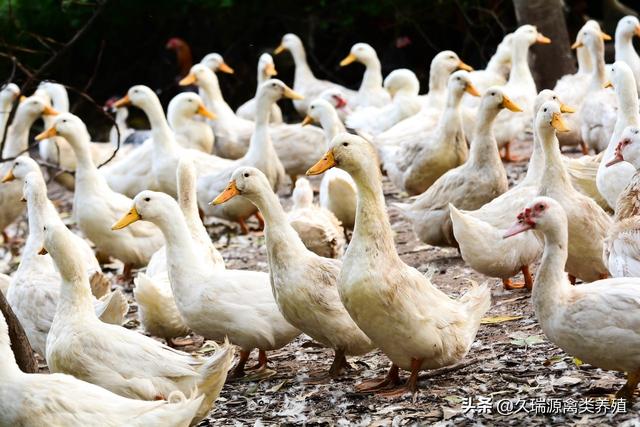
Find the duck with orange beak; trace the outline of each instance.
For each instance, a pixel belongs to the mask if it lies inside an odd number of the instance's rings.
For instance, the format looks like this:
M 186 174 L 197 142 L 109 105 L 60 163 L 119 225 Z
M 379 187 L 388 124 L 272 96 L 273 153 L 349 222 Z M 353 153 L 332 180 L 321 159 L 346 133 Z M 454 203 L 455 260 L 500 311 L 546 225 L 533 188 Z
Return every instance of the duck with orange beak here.
M 7 130 L 4 150 L 2 154 L 2 158 L 9 158 L 21 155 L 28 155 L 28 141 L 30 128 L 36 120 L 42 116 L 53 116 L 59 114 L 39 97 L 35 96 L 27 97 L 21 96 L 14 119 Z M 0 186 L 0 227 L 5 243 L 10 241 L 5 229 L 23 213 L 25 207 L 23 203 L 16 203 L 22 197 L 22 185 L 18 182 L 11 182 Z M 5 162 L 0 165 L 0 176 L 5 176 L 11 169 L 11 162 Z
M 351 49 L 349 54 L 340 62 L 340 66 L 344 67 L 355 62 L 359 62 L 365 66 L 365 70 L 360 87 L 356 96 L 353 100 L 353 104 L 354 108 L 372 107 L 381 107 L 390 103 L 391 99 L 390 95 L 383 87 L 383 80 L 380 61 L 374 48 L 370 45 L 366 43 L 355 43 Z
M 569 243 L 566 270 L 572 277 L 587 281 L 594 281 L 609 275 L 608 269 L 603 260 L 602 256 L 604 245 L 604 241 L 612 224 L 611 218 L 594 200 L 574 189 L 560 153 L 556 132 L 565 132 L 569 130 L 561 114 L 560 107 L 557 102 L 548 101 L 542 105 L 536 116 L 535 129 L 544 153 L 545 165 L 538 186 L 538 194 L 553 198 L 565 209 L 569 218 Z
M 343 263 L 337 284 L 342 303 L 355 323 L 393 363 L 386 378 L 366 382 L 357 386 L 357 391 L 378 393 L 386 397 L 418 392 L 418 375 L 421 370 L 438 368 L 462 361 L 470 349 L 484 313 L 489 309 L 491 297 L 488 285 L 475 286 L 457 300 L 453 300 L 433 285 L 425 275 L 402 261 L 397 252 L 386 206 L 378 160 L 374 147 L 359 136 L 342 133 L 336 136 L 325 156 L 309 169 L 308 175 L 318 175 L 333 167 L 339 167 L 352 175 L 358 189 L 358 202 L 355 227 L 352 239 L 343 258 Z M 399 369 L 409 370 L 412 374 L 406 384 L 400 385 Z
M 267 80 L 274 77 L 278 74 L 275 67 L 272 56 L 267 53 L 263 53 L 258 60 L 257 71 L 257 84 L 255 96 L 240 106 L 236 111 L 237 116 L 245 119 L 255 121 L 256 117 L 257 93 L 260 86 Z M 271 108 L 270 117 L 270 123 L 283 123 L 282 112 L 278 105 L 274 103 Z
M 463 164 L 443 174 L 423 193 L 410 203 L 400 203 L 394 204 L 412 224 L 414 232 L 420 240 L 432 246 L 451 247 L 459 247 L 454 237 L 449 208 L 452 205 L 459 209 L 475 210 L 507 191 L 508 187 L 507 175 L 501 161 L 493 131 L 493 123 L 498 115 L 504 108 L 518 115 L 522 109 L 505 95 L 500 87 L 491 87 L 481 99 L 475 133 L 472 139 L 469 159 Z
M 122 261 L 124 265 L 121 280 L 127 282 L 131 279 L 132 268 L 146 266 L 152 254 L 163 245 L 163 237 L 159 230 L 150 224 L 139 224 L 135 227 L 120 233 L 111 233 L 111 226 L 118 216 L 131 205 L 131 199 L 112 190 L 92 160 L 89 147 L 90 137 L 85 125 L 77 116 L 67 113 L 58 115 L 52 127 L 37 136 L 36 141 L 58 135 L 64 137 L 73 149 L 77 159 L 76 182 L 73 203 L 73 209 L 77 225 L 86 237 L 93 242 L 99 252 Z

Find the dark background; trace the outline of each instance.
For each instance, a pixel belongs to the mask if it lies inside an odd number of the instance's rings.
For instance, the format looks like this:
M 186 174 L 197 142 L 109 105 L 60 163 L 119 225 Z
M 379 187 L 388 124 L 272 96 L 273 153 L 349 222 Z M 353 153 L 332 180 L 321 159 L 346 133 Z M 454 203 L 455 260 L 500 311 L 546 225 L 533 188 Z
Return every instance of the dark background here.
M 342 69 L 337 65 L 355 42 L 366 41 L 376 48 L 382 64 L 384 76 L 397 67 L 411 68 L 421 81 L 422 93 L 427 90 L 429 62 L 436 52 L 451 48 L 466 62 L 477 68 L 483 67 L 504 35 L 517 27 L 512 0 L 427 0 L 331 1 L 181 0 L 107 0 L 103 7 L 95 0 L 0 0 L 0 74 L 3 80 L 12 75 L 12 80 L 22 86 L 29 76 L 24 69 L 32 73 L 53 58 L 52 62 L 34 80 L 51 79 L 84 91 L 100 104 L 111 96 L 124 94 L 132 84 L 145 84 L 156 89 L 164 105 L 178 92 L 177 81 L 178 70 L 174 53 L 164 47 L 170 37 L 181 37 L 191 45 L 194 63 L 208 53 L 218 51 L 235 71 L 234 75 L 219 74 L 223 94 L 233 109 L 252 96 L 255 90 L 256 61 L 262 52 L 272 52 L 286 31 L 300 35 L 307 50 L 308 62 L 318 78 L 327 78 L 357 89 L 364 68 L 356 64 Z M 601 21 L 604 30 L 613 35 L 617 20 L 628 12 L 623 4 L 631 6 L 634 2 L 567 0 L 563 9 L 571 39 L 587 18 L 592 17 Z M 94 107 L 84 99 L 71 93 L 72 110 L 90 123 L 91 130 L 106 123 Z M 279 78 L 292 85 L 293 63 L 288 52 L 274 57 Z M 99 8 L 99 14 L 72 45 L 64 47 L 86 24 Z M 13 67 L 11 55 L 19 61 L 19 66 Z M 35 89 L 31 84 L 24 89 L 27 94 Z

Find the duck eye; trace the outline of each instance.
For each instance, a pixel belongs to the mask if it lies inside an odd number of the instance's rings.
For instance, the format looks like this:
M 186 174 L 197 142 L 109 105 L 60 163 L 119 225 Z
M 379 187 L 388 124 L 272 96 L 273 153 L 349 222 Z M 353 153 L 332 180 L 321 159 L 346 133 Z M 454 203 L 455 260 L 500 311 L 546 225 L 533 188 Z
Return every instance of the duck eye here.
M 276 83 L 272 83 L 272 87 L 276 87 L 277 86 Z
M 546 112 L 547 112 L 547 108 L 544 108 L 543 111 Z
M 249 177 L 249 173 L 247 172 L 246 172 L 243 174 L 245 178 L 248 178 Z
M 342 145 L 345 147 L 346 147 L 350 144 L 348 142 L 344 142 Z
M 145 199 L 144 197 L 144 201 L 149 202 L 150 201 L 150 197 L 146 197 Z
M 495 96 L 495 92 L 491 92 L 490 94 L 491 96 Z
M 539 210 L 544 210 L 545 206 L 542 204 L 541 203 L 538 207 Z

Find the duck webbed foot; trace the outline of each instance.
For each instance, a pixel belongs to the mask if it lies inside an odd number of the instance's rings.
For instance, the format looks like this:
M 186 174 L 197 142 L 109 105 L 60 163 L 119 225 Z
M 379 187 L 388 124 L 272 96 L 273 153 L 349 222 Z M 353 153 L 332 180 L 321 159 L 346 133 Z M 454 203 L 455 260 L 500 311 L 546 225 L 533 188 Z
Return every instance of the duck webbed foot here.
M 414 401 L 418 390 L 418 376 L 422 363 L 423 359 L 418 359 L 412 358 L 411 365 L 411 374 L 409 378 L 405 384 L 399 387 L 386 391 L 382 391 L 376 394 L 382 397 L 392 398 L 402 396 L 405 394 L 410 393 Z
M 399 370 L 398 365 L 392 364 L 390 369 L 386 376 L 382 379 L 372 380 L 366 381 L 356 385 L 356 392 L 361 393 L 373 393 L 385 390 L 396 387 L 400 384 Z

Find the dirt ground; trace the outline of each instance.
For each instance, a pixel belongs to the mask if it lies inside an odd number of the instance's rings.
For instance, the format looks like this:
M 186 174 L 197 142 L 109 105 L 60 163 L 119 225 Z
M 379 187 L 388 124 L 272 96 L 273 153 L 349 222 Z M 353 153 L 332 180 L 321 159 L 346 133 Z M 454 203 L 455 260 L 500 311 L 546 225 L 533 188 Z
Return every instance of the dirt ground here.
M 396 247 L 404 262 L 432 276 L 432 281 L 447 294 L 456 298 L 464 292 L 471 280 L 492 285 L 493 305 L 486 316 L 489 323 L 482 325 L 470 352 L 461 364 L 440 370 L 422 373 L 415 401 L 409 396 L 392 399 L 354 393 L 354 386 L 363 380 L 384 376 L 390 363 L 381 352 L 375 351 L 365 356 L 349 358 L 353 370 L 340 379 L 317 384 L 317 379 L 329 370 L 333 351 L 313 345 L 308 337 L 302 336 L 279 351 L 270 352 L 270 369 L 249 379 L 226 384 L 216 407 L 200 426 L 219 425 L 360 425 L 365 426 L 394 425 L 551 425 L 639 425 L 638 404 L 624 408 L 608 398 L 624 383 L 623 374 L 599 370 L 570 357 L 547 341 L 536 321 L 527 291 L 504 291 L 499 280 L 482 276 L 466 266 L 456 250 L 430 247 L 417 240 L 408 223 L 391 211 L 391 221 L 396 234 Z M 268 271 L 263 237 L 256 233 L 239 237 L 233 229 L 221 224 L 212 224 L 207 227 L 230 268 Z M 0 271 L 13 271 L 19 260 L 19 246 L 10 251 L 4 246 L 0 250 Z M 52 182 L 50 194 L 69 221 L 70 195 Z M 526 163 L 507 164 L 511 184 L 517 182 L 524 172 Z M 126 288 L 132 304 L 127 328 L 139 328 L 131 289 Z M 385 194 L 388 202 L 400 200 L 398 192 L 385 179 Z M 516 155 L 528 157 L 530 143 L 520 143 L 514 149 Z M 19 235 L 25 235 L 25 221 L 17 226 Z M 118 265 L 108 265 L 106 271 L 112 274 Z M 199 345 L 184 348 L 188 351 L 199 351 Z M 289 205 L 288 197 L 282 196 L 283 205 Z

